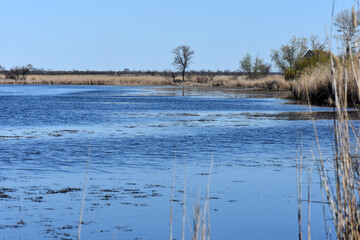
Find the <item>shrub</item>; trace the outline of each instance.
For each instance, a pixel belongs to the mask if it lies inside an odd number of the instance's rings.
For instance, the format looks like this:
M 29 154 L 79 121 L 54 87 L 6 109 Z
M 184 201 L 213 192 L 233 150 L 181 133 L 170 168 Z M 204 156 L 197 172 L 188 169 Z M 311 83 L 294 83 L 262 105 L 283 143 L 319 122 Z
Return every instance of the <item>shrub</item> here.
M 325 51 L 317 50 L 312 50 L 308 52 L 308 56 L 305 56 L 296 63 L 295 67 L 296 71 L 300 72 L 307 68 L 315 67 L 318 64 L 327 64 L 329 67 L 330 63 L 330 53 Z
M 206 76 L 196 76 L 196 81 L 199 83 L 205 83 L 209 81 L 209 78 Z
M 292 68 L 287 68 L 285 71 L 285 80 L 290 80 L 295 79 L 296 75 L 296 70 Z
M 18 80 L 18 79 L 25 80 L 27 75 L 30 73 L 30 69 L 26 67 L 20 67 L 16 66 L 5 72 L 5 76 L 7 79 L 11 79 Z
M 300 78 L 301 74 L 307 69 L 310 69 L 315 67 L 319 65 L 325 65 L 329 66 L 330 64 L 330 53 L 326 51 L 318 50 L 311 50 L 302 58 L 298 60 L 295 64 L 293 68 L 287 68 L 285 71 L 285 79 L 287 80 L 291 80 L 296 78 Z M 339 61 L 337 57 L 333 55 L 334 62 L 336 66 L 339 65 Z

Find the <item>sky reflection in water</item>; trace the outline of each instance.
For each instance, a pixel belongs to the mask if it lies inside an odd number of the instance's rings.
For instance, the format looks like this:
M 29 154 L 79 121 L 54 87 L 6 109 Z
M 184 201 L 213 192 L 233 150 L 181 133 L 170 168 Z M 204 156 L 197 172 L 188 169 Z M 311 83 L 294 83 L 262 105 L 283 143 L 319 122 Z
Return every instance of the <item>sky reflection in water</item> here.
M 0 89 L 0 125 L 0 167 L 3 191 L 10 197 L 0 198 L 3 215 L 0 219 L 0 235 L 9 240 L 27 236 L 34 238 L 76 237 L 82 192 L 75 189 L 83 187 L 86 162 L 89 154 L 89 178 L 82 235 L 84 239 L 108 239 L 114 236 L 118 239 L 168 239 L 169 229 L 171 186 L 174 161 L 176 157 L 174 217 L 174 235 L 178 240 L 181 236 L 182 212 L 182 192 L 185 181 L 187 188 L 187 207 L 190 220 L 194 201 L 203 204 L 210 162 L 214 161 L 211 189 L 210 211 L 212 239 L 293 239 L 297 237 L 296 162 L 302 140 L 305 162 L 312 159 L 310 150 L 315 148 L 313 124 L 308 120 L 289 121 L 284 117 L 273 117 L 284 112 L 303 112 L 308 110 L 307 106 L 289 104 L 284 100 L 269 98 L 254 98 L 236 90 L 226 90 L 186 89 L 184 97 L 180 88 L 92 86 L 10 86 L 2 85 Z M 317 120 L 316 125 L 325 159 L 331 159 L 332 120 Z M 323 237 L 321 205 L 313 204 L 313 237 Z M 320 200 L 317 188 L 318 179 L 314 174 L 314 199 Z M 314 107 L 312 111 L 331 111 L 329 108 Z M 52 193 L 67 188 L 74 189 L 66 193 Z

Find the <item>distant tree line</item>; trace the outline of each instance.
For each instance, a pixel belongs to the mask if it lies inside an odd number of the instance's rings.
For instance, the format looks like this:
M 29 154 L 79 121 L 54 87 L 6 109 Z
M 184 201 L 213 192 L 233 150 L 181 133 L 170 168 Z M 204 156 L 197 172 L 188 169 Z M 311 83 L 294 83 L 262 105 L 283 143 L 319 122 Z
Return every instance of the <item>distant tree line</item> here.
M 166 69 L 162 71 L 152 70 L 133 70 L 125 69 L 121 71 L 105 71 L 83 70 L 51 70 L 39 69 L 34 67 L 30 64 L 24 66 L 17 66 L 6 69 L 0 65 L 0 73 L 5 75 L 5 79 L 25 80 L 27 75 L 102 75 L 125 76 L 125 75 L 132 76 L 160 76 L 172 78 L 174 81 L 177 76 L 182 76 L 184 72 L 180 71 L 175 71 Z M 204 76 L 211 80 L 216 76 L 220 75 L 223 76 L 240 76 L 246 74 L 241 71 L 219 70 L 215 71 L 209 70 L 189 70 L 186 74 L 190 76 Z M 272 74 L 279 74 L 277 73 L 269 73 Z

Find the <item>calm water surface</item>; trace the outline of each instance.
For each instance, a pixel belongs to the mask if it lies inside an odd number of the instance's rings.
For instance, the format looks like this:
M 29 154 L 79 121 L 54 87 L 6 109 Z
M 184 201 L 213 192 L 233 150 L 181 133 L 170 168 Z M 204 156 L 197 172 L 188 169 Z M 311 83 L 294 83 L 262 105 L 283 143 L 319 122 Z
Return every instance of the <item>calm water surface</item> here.
M 297 215 L 296 174 L 297 157 L 302 143 L 304 163 L 311 160 L 311 148 L 316 150 L 312 120 L 289 120 L 283 113 L 308 111 L 308 106 L 294 105 L 287 101 L 273 98 L 256 98 L 236 90 L 209 90 L 198 88 L 186 89 L 183 97 L 181 88 L 93 86 L 15 86 L 1 85 L 0 90 L 0 161 L 1 197 L 0 237 L 4 239 L 76 239 L 85 177 L 88 178 L 81 239 L 169 239 L 170 204 L 173 175 L 175 184 L 174 198 L 173 237 L 181 240 L 184 183 L 185 185 L 187 214 L 186 233 L 190 240 L 193 204 L 203 205 L 211 162 L 213 161 L 210 190 L 211 239 L 296 239 L 298 234 Z M 325 158 L 331 159 L 332 120 L 317 120 L 316 124 Z M 312 234 L 315 239 L 324 238 L 321 205 L 314 203 L 312 207 Z M 318 178 L 314 173 L 314 200 L 321 200 L 316 189 Z M 314 107 L 312 111 L 329 111 L 329 108 Z M 88 175 L 84 174 L 88 165 Z

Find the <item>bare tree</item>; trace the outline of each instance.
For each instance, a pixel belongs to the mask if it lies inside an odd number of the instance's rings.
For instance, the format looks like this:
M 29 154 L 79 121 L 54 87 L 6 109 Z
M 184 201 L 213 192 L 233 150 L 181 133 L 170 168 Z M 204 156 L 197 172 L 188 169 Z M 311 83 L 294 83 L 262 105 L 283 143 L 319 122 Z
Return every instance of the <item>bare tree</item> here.
M 19 80 L 17 79 L 25 80 L 26 78 L 26 74 L 27 76 L 30 72 L 28 68 L 24 66 L 20 67 L 18 66 L 16 66 L 5 72 L 5 76 L 8 80 L 9 79 Z
M 341 35 L 340 37 L 343 42 L 344 46 L 346 50 L 346 55 L 349 55 L 351 48 L 353 48 L 357 46 L 352 46 L 350 45 L 358 42 L 356 38 L 358 30 L 358 26 L 360 25 L 359 18 L 360 20 L 360 13 L 355 11 L 355 9 L 353 6 L 351 12 L 349 9 L 345 9 L 342 11 L 335 17 L 334 24 L 337 28 L 337 30 Z
M 183 46 L 179 46 L 172 51 L 172 52 L 174 55 L 174 59 L 173 64 L 182 74 L 182 78 L 183 82 L 185 78 L 185 72 L 189 65 L 193 62 L 191 62 L 192 57 L 193 59 L 194 51 L 190 50 L 190 48 L 189 46 L 181 45 Z
M 34 68 L 32 64 L 28 64 L 24 67 L 30 70 L 28 71 L 31 72 L 38 70 L 35 68 L 35 66 Z
M 322 42 L 319 41 L 318 36 L 314 35 L 313 34 L 310 38 L 310 42 L 312 50 L 317 50 L 324 51 L 326 48 L 327 42 L 328 44 L 328 40 L 327 38 Z

